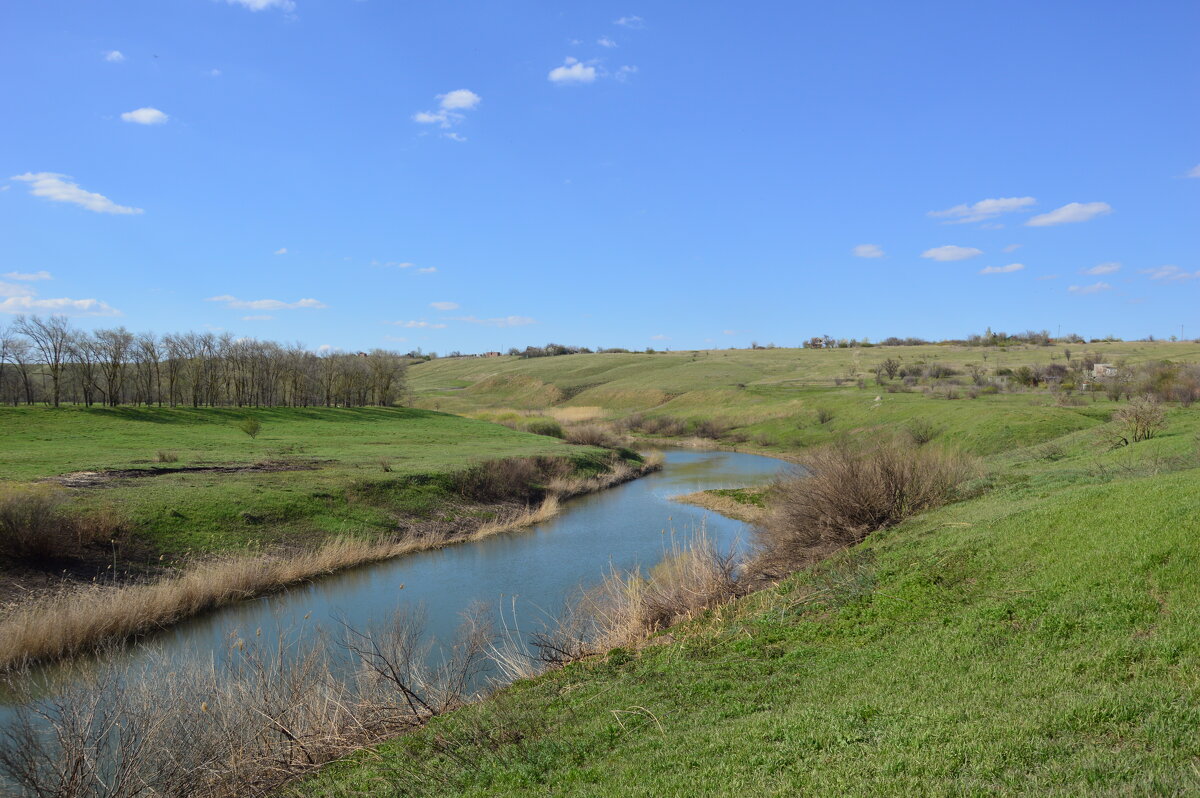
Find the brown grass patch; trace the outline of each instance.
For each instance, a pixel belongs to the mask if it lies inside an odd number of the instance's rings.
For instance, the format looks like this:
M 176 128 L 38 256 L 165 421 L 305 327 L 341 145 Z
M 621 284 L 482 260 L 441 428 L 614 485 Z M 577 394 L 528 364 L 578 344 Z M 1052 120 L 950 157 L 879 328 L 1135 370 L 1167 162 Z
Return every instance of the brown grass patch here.
M 743 503 L 729 497 L 705 491 L 701 491 L 693 493 L 671 497 L 671 501 L 697 506 L 730 518 L 751 524 L 758 524 L 765 517 L 765 508 Z

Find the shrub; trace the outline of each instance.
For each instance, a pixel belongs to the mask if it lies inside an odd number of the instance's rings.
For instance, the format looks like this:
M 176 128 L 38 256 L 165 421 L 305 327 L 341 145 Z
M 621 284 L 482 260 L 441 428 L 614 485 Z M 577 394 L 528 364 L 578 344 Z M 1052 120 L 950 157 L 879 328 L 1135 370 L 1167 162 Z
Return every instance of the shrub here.
M 604 426 L 593 424 L 585 424 L 567 428 L 564 432 L 564 439 L 569 443 L 581 445 L 597 446 L 607 448 L 617 448 L 623 443 L 613 432 Z
M 237 426 L 243 432 L 253 439 L 255 439 L 262 429 L 262 424 L 257 418 L 250 416 L 240 421 Z
M 390 458 L 384 457 L 380 457 L 378 460 L 378 464 L 383 472 L 392 472 L 392 462 Z
M 698 437 L 712 439 L 719 439 L 729 431 L 730 425 L 724 422 L 713 419 L 695 420 L 691 432 Z
M 178 455 L 173 452 L 165 450 L 159 450 L 156 454 L 155 461 L 159 463 L 173 463 L 178 461 Z
M 1151 439 L 1166 425 L 1165 411 L 1158 399 L 1152 396 L 1142 396 L 1130 400 L 1129 404 L 1117 411 L 1114 415 L 1114 420 L 1123 425 L 1129 438 L 1134 442 Z
M 526 431 L 535 434 L 558 438 L 564 438 L 564 432 L 562 427 L 558 422 L 551 419 L 543 418 L 529 420 L 525 426 Z
M 56 559 L 67 555 L 73 548 L 74 539 L 70 522 L 63 511 L 65 495 L 61 489 L 41 485 L 6 489 L 0 496 L 0 553 L 16 561 L 37 562 Z
M 825 425 L 834 419 L 835 415 L 833 410 L 826 408 L 818 408 L 816 411 L 816 418 L 819 424 Z
M 812 451 L 800 462 L 804 470 L 779 482 L 770 490 L 767 517 L 755 533 L 756 554 L 753 568 L 761 579 L 777 579 L 836 550 L 859 542 L 871 533 L 894 524 L 914 514 L 951 501 L 974 470 L 968 461 L 960 456 L 931 447 L 917 448 L 892 442 L 857 445 L 845 441 Z
M 918 446 L 922 446 L 930 442 L 937 437 L 941 433 L 941 429 L 933 423 L 927 419 L 917 418 L 911 420 L 907 426 L 907 431 L 914 444 Z
M 509 500 L 534 501 L 542 498 L 544 491 L 541 486 L 553 479 L 567 477 L 574 469 L 567 458 L 549 457 L 533 457 L 529 458 L 505 458 L 479 462 L 451 476 L 454 491 L 466 498 L 481 502 L 491 502 Z

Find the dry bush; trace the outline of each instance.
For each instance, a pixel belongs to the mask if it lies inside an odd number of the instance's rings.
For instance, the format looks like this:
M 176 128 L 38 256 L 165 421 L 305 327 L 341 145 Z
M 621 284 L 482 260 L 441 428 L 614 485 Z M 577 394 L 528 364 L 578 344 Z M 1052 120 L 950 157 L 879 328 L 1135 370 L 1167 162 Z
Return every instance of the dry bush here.
M 1146 395 L 1131 399 L 1128 405 L 1116 411 L 1113 418 L 1124 427 L 1129 438 L 1135 443 L 1152 438 L 1166 426 L 1166 410 L 1154 395 Z
M 552 419 L 542 418 L 537 418 L 527 422 L 524 427 L 525 431 L 535 434 L 558 438 L 564 438 L 564 432 L 560 423 Z
M 380 457 L 377 462 L 382 472 L 388 473 L 392 471 L 392 462 L 390 458 L 384 457 Z
M 174 452 L 166 450 L 157 450 L 155 457 L 155 462 L 162 463 L 176 463 L 179 459 L 178 455 Z
M 610 429 L 598 424 L 582 424 L 569 427 L 564 431 L 564 439 L 571 444 L 595 446 L 606 448 L 617 448 L 623 445 L 623 440 Z
M 682 420 L 669 416 L 659 416 L 647 417 L 637 414 L 626 420 L 630 428 L 650 435 L 673 436 L 681 436 L 688 433 L 688 424 Z
M 156 659 L 131 671 L 112 664 L 47 696 L 32 686 L 18 689 L 16 716 L 0 734 L 0 778 L 30 795 L 64 798 L 130 798 L 152 796 L 223 798 L 276 795 L 283 785 L 355 750 L 422 725 L 436 715 L 472 700 L 493 634 L 478 613 L 470 615 L 439 665 L 433 665 L 422 617 L 398 612 L 385 627 L 364 633 L 347 628 L 342 644 L 349 657 L 333 655 L 328 645 L 284 635 L 266 643 L 263 639 L 235 640 L 218 663 L 206 666 Z M 32 684 L 35 680 L 24 677 L 13 684 Z
M 724 436 L 733 426 L 725 421 L 714 419 L 702 419 L 694 422 L 691 433 L 698 437 L 716 440 Z
M 906 430 L 913 443 L 918 446 L 922 446 L 930 442 L 939 436 L 942 432 L 941 428 L 936 425 L 927 419 L 918 418 L 914 418 L 906 425 Z
M 769 493 L 767 518 L 756 530 L 756 552 L 753 569 L 759 579 L 775 580 L 836 550 L 857 543 L 876 530 L 890 526 L 911 515 L 951 501 L 975 469 L 962 456 L 931 447 L 916 448 L 892 442 L 857 445 L 846 441 L 812 451 L 801 461 L 802 471 L 777 483 Z
M 818 423 L 823 425 L 828 423 L 834 419 L 835 415 L 834 411 L 828 408 L 819 408 L 815 410 Z
M 568 476 L 574 470 L 571 463 L 567 458 L 549 457 L 515 457 L 484 461 L 457 472 L 451 477 L 453 489 L 465 498 L 481 502 L 492 502 L 508 500 L 519 500 L 527 503 L 540 499 L 544 491 L 540 486 L 555 478 Z
M 72 523 L 63 509 L 66 498 L 65 490 L 47 485 L 9 487 L 0 492 L 0 555 L 18 561 L 34 563 L 55 560 L 69 555 L 75 548 L 76 541 Z

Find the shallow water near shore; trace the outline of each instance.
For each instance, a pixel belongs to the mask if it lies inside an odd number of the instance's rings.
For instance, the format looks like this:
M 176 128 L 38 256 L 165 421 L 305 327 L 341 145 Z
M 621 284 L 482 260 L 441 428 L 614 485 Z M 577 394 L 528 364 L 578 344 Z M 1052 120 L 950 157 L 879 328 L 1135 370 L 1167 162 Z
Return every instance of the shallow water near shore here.
M 322 631 L 336 636 L 343 625 L 360 631 L 387 621 L 398 609 L 422 610 L 428 635 L 439 641 L 451 641 L 467 609 L 484 604 L 498 625 L 527 634 L 551 618 L 576 591 L 595 583 L 611 569 L 651 568 L 674 542 L 684 543 L 701 532 L 723 550 L 746 540 L 750 531 L 744 523 L 670 500 L 672 496 L 715 488 L 760 485 L 771 481 L 787 464 L 766 456 L 722 451 L 666 450 L 663 469 L 640 479 L 566 502 L 560 515 L 535 526 L 473 542 L 422 552 L 348 571 L 261 598 L 232 605 L 172 627 L 112 656 L 132 674 L 156 661 L 218 663 L 236 638 L 287 639 L 299 649 L 315 643 Z M 32 677 L 48 686 L 71 678 L 69 666 L 49 667 Z M 0 728 L 11 717 L 12 705 L 0 705 Z

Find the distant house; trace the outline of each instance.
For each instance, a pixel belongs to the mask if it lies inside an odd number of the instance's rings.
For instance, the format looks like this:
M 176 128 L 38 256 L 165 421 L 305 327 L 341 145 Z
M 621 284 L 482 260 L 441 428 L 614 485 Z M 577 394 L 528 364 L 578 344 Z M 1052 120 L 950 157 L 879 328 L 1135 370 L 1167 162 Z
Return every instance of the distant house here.
M 1093 365 L 1092 375 L 1097 378 L 1110 377 L 1114 377 L 1118 375 L 1117 367 L 1113 364 L 1099 363 Z
M 501 353 L 497 351 L 490 351 L 483 354 L 484 357 L 500 357 Z

